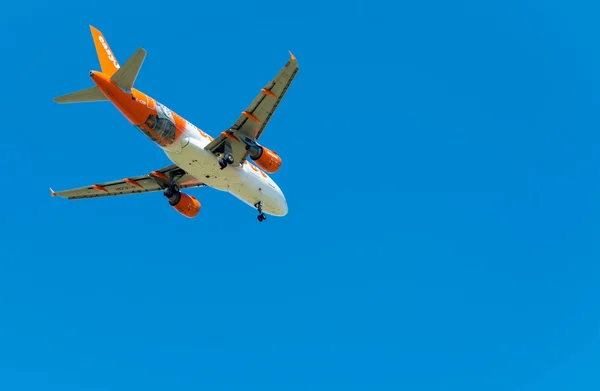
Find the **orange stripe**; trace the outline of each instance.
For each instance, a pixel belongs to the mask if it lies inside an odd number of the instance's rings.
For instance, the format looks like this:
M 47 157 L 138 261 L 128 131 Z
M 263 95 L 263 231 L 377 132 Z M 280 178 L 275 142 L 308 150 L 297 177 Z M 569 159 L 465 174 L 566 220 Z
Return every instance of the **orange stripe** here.
M 231 134 L 226 132 L 222 132 L 222 135 L 225 137 L 239 142 L 240 140 L 238 138 Z
M 258 118 L 251 114 L 245 111 L 242 114 L 249 119 L 255 122 L 260 124 L 261 122 Z
M 186 120 L 174 112 L 172 110 L 171 112 L 176 126 L 175 139 L 179 139 L 181 135 L 182 135 L 186 125 Z
M 150 174 L 156 177 L 159 178 L 160 178 L 166 181 L 169 181 L 169 178 L 164 174 L 160 172 L 155 171 Z
M 272 92 L 264 88 L 260 91 L 263 93 L 268 96 L 272 97 L 273 98 L 277 98 L 275 94 Z
M 102 191 L 108 193 L 108 191 L 103 186 L 97 185 L 93 185 L 92 188 L 96 189 L 94 190 Z
M 134 180 L 127 178 L 124 181 L 129 184 L 135 186 L 139 188 L 144 188 L 139 183 Z
M 156 103 L 155 99 L 152 98 L 148 96 L 147 95 L 148 99 L 148 103 L 147 107 L 151 110 L 156 111 Z

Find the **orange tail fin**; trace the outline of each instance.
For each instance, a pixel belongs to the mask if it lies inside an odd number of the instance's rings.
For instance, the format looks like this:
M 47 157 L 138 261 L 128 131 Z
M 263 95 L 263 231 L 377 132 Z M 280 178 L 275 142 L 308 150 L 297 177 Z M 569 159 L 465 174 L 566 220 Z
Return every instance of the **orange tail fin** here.
M 96 49 L 99 61 L 101 66 L 102 72 L 108 75 L 109 77 L 113 75 L 120 67 L 115 55 L 110 48 L 102 33 L 97 29 L 90 25 L 90 29 L 94 40 L 94 44 Z

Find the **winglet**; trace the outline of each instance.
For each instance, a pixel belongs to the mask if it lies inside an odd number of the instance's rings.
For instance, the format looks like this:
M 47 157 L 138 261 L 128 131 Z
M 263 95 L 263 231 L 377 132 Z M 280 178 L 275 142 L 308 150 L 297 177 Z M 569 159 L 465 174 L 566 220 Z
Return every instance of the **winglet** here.
M 294 61 L 296 61 L 296 58 L 291 51 L 289 51 L 290 57 L 291 55 L 291 60 Z
M 56 196 L 56 194 L 50 186 L 51 195 L 52 197 Z

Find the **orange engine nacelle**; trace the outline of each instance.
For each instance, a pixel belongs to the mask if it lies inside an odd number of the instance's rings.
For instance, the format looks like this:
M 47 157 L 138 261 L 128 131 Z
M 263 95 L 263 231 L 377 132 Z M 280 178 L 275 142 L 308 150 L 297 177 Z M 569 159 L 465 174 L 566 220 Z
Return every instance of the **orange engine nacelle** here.
M 282 159 L 278 156 L 276 152 L 272 151 L 267 148 L 261 146 L 257 148 L 257 149 L 255 154 L 251 154 L 253 161 L 261 168 L 265 171 L 271 174 L 277 172 L 280 168 L 282 163 Z
M 193 218 L 197 216 L 201 209 L 201 205 L 199 201 L 194 197 L 184 193 L 180 193 L 180 196 L 178 202 L 174 203 L 171 201 L 169 201 L 170 205 L 181 214 L 189 218 Z

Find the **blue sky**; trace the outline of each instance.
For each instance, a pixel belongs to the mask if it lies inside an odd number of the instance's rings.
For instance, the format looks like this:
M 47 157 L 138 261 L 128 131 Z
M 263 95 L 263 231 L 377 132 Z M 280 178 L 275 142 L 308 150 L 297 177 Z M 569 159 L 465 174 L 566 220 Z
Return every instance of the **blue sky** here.
M 599 265 L 600 247 L 599 117 L 600 95 L 599 5 L 595 2 L 525 1 L 276 2 L 168 2 L 107 0 L 100 5 L 87 1 L 8 2 L 0 14 L 4 148 L 0 158 L 4 174 L 0 275 L 0 388 L 8 390 L 399 390 L 598 390 L 600 357 Z M 48 185 L 60 190 L 142 174 L 170 164 L 166 156 L 107 103 L 59 106 L 50 98 L 90 86 L 88 71 L 99 68 L 88 25 L 101 29 L 121 63 L 140 46 L 149 52 L 135 85 L 214 136 L 232 124 L 265 83 L 275 75 L 293 50 L 302 68 L 260 141 L 282 154 L 284 165 L 274 178 L 286 194 L 291 212 L 258 224 L 255 211 L 230 196 L 211 189 L 191 190 L 204 206 L 199 217 L 190 221 L 175 213 L 160 194 L 71 202 L 50 197 Z

